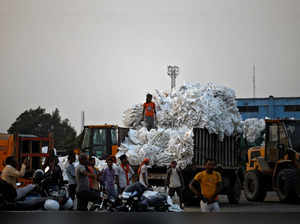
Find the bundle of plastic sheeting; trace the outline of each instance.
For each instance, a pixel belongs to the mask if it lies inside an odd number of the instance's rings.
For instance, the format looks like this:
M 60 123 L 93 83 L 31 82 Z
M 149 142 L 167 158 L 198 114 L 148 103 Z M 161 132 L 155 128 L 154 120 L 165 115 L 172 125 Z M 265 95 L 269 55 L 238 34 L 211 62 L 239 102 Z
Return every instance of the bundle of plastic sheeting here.
M 126 110 L 123 114 L 123 122 L 126 127 L 142 128 L 142 122 L 143 114 L 142 116 L 143 108 L 143 104 L 137 104 L 135 105 L 134 105 L 130 108 Z
M 250 143 L 254 143 L 257 139 L 261 137 L 262 131 L 266 130 L 265 129 L 265 120 L 263 119 L 252 118 L 248 119 L 247 118 L 244 122 L 243 120 L 243 137 Z
M 146 128 L 142 128 L 137 131 L 129 131 L 129 136 L 121 145 L 118 152 L 117 157 L 126 154 L 131 165 L 139 165 L 145 158 L 149 158 L 151 165 L 161 166 L 165 166 L 169 165 L 172 161 L 176 160 L 179 167 L 184 168 L 188 165 L 192 163 L 193 153 L 193 133 L 192 129 L 185 128 L 171 129 L 164 129 L 160 128 L 157 130 L 153 129 L 149 132 Z
M 241 133 L 242 131 L 241 117 L 236 104 L 234 90 L 226 87 L 220 86 L 210 83 L 206 85 L 202 85 L 198 84 L 186 84 L 182 86 L 176 91 L 173 92 L 172 97 L 170 94 L 156 90 L 153 96 L 153 100 L 156 104 L 158 127 L 165 128 L 177 128 L 185 126 L 192 128 L 196 127 L 205 128 L 211 133 L 219 134 L 220 140 L 224 139 L 224 135 L 230 136 L 235 133 Z M 143 126 L 141 121 L 142 115 L 142 104 L 138 104 L 124 112 L 123 121 L 126 126 L 131 128 L 138 129 Z

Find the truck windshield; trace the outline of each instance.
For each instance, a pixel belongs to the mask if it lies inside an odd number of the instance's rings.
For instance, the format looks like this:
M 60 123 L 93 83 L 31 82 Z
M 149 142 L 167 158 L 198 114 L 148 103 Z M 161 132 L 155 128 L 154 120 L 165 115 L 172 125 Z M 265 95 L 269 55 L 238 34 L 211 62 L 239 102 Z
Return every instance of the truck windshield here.
M 101 157 L 105 156 L 106 152 L 106 129 L 94 129 L 93 140 L 93 146 L 92 151 L 97 157 Z
M 292 147 L 295 151 L 300 152 L 300 123 L 293 123 L 295 122 L 286 124 L 286 128 L 289 136 L 291 140 Z
M 111 129 L 111 144 L 113 145 L 117 145 L 118 144 L 117 137 L 117 129 Z

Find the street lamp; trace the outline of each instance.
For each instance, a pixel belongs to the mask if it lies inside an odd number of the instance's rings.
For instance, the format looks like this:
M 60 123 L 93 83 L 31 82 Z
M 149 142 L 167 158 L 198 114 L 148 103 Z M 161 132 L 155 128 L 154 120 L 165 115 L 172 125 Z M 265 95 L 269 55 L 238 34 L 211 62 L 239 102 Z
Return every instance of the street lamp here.
M 176 78 L 179 74 L 179 67 L 177 66 L 173 66 L 169 65 L 168 68 L 168 76 L 172 77 L 171 78 L 171 93 L 173 92 L 173 88 L 174 90 L 176 86 Z

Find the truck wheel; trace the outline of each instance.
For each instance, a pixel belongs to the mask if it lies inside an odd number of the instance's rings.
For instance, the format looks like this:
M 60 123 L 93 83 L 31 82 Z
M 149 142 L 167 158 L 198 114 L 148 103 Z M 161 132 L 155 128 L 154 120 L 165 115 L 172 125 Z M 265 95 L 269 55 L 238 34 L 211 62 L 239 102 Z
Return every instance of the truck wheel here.
M 228 196 L 227 197 L 229 201 L 229 203 L 234 204 L 238 204 L 240 199 L 241 191 L 241 183 L 239 178 L 237 177 L 234 185 L 230 193 L 226 195 Z
M 277 189 L 276 191 L 280 201 L 285 202 L 293 202 L 297 199 L 296 188 L 296 181 L 297 183 L 296 170 L 294 169 L 282 169 L 278 174 L 276 178 L 276 185 Z
M 266 194 L 266 190 L 265 192 L 262 179 L 262 175 L 257 171 L 248 171 L 250 172 L 246 172 L 244 182 L 244 193 L 247 200 L 252 201 L 264 201 Z

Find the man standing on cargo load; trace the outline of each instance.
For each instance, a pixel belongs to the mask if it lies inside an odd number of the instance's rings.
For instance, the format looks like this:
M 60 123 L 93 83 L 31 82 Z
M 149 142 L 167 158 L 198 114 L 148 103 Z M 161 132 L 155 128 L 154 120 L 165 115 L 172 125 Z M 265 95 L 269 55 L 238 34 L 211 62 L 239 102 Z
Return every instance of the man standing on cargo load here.
M 218 195 L 220 192 L 222 188 L 222 180 L 220 172 L 214 171 L 215 165 L 215 160 L 211 159 L 207 159 L 205 162 L 205 168 L 207 169 L 197 174 L 196 175 L 192 181 L 189 186 L 192 191 L 201 199 L 200 203 L 201 211 L 204 212 L 218 212 L 221 210 L 220 209 L 218 201 Z M 200 191 L 194 186 L 198 184 L 196 183 L 200 183 L 201 190 Z
M 155 104 L 156 103 L 152 102 L 152 96 L 151 94 L 147 94 L 146 99 L 146 101 L 143 106 L 143 116 L 142 121 L 145 121 L 146 125 L 146 129 L 147 128 L 149 132 L 150 130 L 155 128 L 154 122 L 158 119 L 156 119 L 156 113 Z

